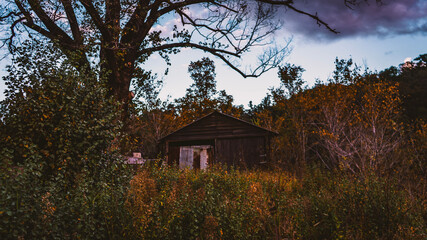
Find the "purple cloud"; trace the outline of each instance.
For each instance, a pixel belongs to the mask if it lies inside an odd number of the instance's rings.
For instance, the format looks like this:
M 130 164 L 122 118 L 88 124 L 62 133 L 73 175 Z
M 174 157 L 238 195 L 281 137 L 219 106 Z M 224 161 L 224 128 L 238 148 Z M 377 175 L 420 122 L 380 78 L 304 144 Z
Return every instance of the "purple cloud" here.
M 319 27 L 314 20 L 288 10 L 283 20 L 285 29 L 295 34 L 300 34 L 312 39 L 325 39 L 329 40 L 357 36 L 382 36 L 412 34 L 418 34 L 427 35 L 427 0 L 382 0 L 383 4 L 379 5 L 374 0 L 363 1 L 357 6 L 355 6 L 351 9 L 344 5 L 344 0 L 319 0 L 301 1 L 295 1 L 296 6 L 312 14 L 317 14 L 319 18 L 328 23 L 332 28 L 337 30 L 341 34 L 334 34 L 328 31 L 323 27 Z

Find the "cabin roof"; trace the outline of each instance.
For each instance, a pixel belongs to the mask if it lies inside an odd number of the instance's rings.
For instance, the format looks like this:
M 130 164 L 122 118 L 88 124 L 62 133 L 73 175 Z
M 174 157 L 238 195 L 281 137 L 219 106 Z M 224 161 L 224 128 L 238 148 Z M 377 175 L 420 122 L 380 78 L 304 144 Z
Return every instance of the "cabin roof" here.
M 201 118 L 169 134 L 160 139 L 161 142 L 168 140 L 177 141 L 198 140 L 220 138 L 254 137 L 255 136 L 271 136 L 278 135 L 278 133 L 242 120 L 218 111 L 214 111 Z

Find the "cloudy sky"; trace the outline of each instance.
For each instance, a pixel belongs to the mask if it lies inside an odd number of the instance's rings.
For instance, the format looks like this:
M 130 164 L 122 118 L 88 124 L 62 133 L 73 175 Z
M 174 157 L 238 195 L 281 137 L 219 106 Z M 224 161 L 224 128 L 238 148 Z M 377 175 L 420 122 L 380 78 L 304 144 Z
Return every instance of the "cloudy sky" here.
M 342 0 L 295 0 L 297 6 L 313 14 L 317 15 L 340 33 L 334 34 L 319 26 L 312 19 L 293 12 L 284 10 L 279 14 L 283 27 L 275 36 L 275 41 L 282 42 L 291 37 L 293 51 L 285 61 L 299 65 L 306 69 L 302 77 L 311 85 L 318 78 L 325 81 L 330 75 L 334 68 L 335 57 L 347 59 L 351 57 L 358 65 L 367 66 L 373 70 L 381 70 L 392 65 L 396 66 L 406 60 L 427 52 L 427 0 L 383 0 L 381 4 L 377 4 L 375 0 L 369 0 L 351 8 L 346 7 Z M 247 105 L 251 99 L 256 105 L 265 95 L 269 87 L 278 85 L 277 71 L 273 70 L 256 79 L 252 78 L 245 79 L 219 61 L 216 60 L 218 89 L 225 89 L 228 93 L 233 95 L 237 104 Z M 186 70 L 189 63 L 207 55 L 194 50 L 184 50 L 179 54 L 172 57 L 172 65 L 168 75 L 164 77 L 164 86 L 161 93 L 163 99 L 170 95 L 172 99 L 184 96 L 186 88 L 192 83 Z M 145 64 L 150 68 L 161 73 L 165 66 L 160 58 L 154 58 Z M 5 60 L 0 63 L 0 67 L 4 68 Z M 0 83 L 0 90 L 4 89 L 4 84 Z M 0 98 L 4 97 L 0 93 Z
M 291 32 L 313 39 L 326 41 L 346 38 L 372 36 L 383 37 L 402 35 L 421 34 L 425 35 L 427 31 L 427 1 L 423 0 L 384 0 L 379 4 L 373 0 L 369 0 L 354 6 L 347 7 L 342 0 L 326 0 L 328 1 L 317 0 L 311 1 L 304 0 L 300 1 L 296 1 L 297 5 L 311 13 L 317 13 L 325 22 L 330 23 L 331 27 L 336 29 L 341 33 L 338 35 L 325 31 L 312 24 L 310 19 L 301 16 L 293 12 L 289 12 L 286 17 L 287 27 Z
M 405 61 L 427 52 L 427 0 L 383 0 L 383 4 L 378 4 L 373 0 L 369 0 L 351 8 L 344 5 L 343 0 L 301 0 L 297 2 L 298 6 L 313 14 L 317 13 L 319 17 L 340 33 L 338 34 L 331 33 L 323 27 L 319 27 L 312 19 L 290 11 L 283 10 L 283 14 L 279 14 L 283 24 L 283 29 L 276 34 L 276 40 L 280 42 L 292 37 L 292 52 L 286 60 L 291 63 L 302 66 L 305 70 L 303 77 L 309 85 L 314 83 L 315 79 L 326 80 L 331 74 L 334 69 L 334 61 L 336 57 L 343 59 L 353 58 L 354 62 L 362 67 L 366 66 L 373 70 L 380 70 L 392 66 L 396 66 Z M 272 70 L 258 78 L 251 78 L 245 79 L 217 60 L 217 73 L 218 89 L 225 89 L 228 93 L 233 95 L 237 104 L 242 104 L 246 107 L 250 99 L 257 105 L 266 94 L 269 87 L 279 85 L 276 71 Z M 185 95 L 185 89 L 192 83 L 187 72 L 188 62 L 200 59 L 204 54 L 199 52 L 188 50 L 172 58 L 172 66 L 169 75 L 164 78 L 165 84 L 161 93 L 162 98 L 166 98 L 169 94 L 173 98 Z M 159 62 L 155 62 L 154 66 L 159 66 Z

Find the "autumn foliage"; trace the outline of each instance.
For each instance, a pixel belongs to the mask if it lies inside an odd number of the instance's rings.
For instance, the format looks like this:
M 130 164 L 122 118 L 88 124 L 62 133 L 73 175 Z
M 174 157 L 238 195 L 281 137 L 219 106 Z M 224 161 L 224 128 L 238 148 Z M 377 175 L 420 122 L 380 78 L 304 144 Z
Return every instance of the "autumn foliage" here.
M 395 182 L 386 180 L 370 175 L 363 179 L 345 176 L 337 172 L 324 173 L 318 168 L 308 169 L 301 180 L 284 172 L 272 172 L 258 171 L 244 172 L 225 170 L 218 167 L 207 171 L 180 171 L 167 167 L 143 168 L 132 180 L 127 202 L 127 206 L 132 215 L 134 226 L 140 238 L 145 239 L 279 239 L 287 238 L 292 239 L 421 239 L 424 235 L 423 207 L 421 203 L 411 200 L 406 192 L 398 189 Z
M 371 173 L 381 176 L 399 175 L 401 180 L 415 177 L 419 192 L 424 193 L 426 188 L 425 169 L 425 146 L 425 124 L 421 114 L 419 119 L 409 119 L 404 107 L 408 98 L 400 85 L 404 84 L 386 77 L 382 74 L 367 72 L 362 73 L 358 68 L 351 69 L 352 61 L 337 61 L 337 69 L 333 78 L 326 83 L 317 83 L 312 89 L 301 89 L 295 92 L 289 79 L 285 78 L 286 88 L 272 89 L 262 104 L 252 107 L 253 121 L 257 124 L 279 132 L 280 136 L 275 139 L 272 157 L 276 157 L 273 165 L 293 171 L 301 172 L 305 165 L 314 163 L 322 165 L 329 169 L 341 169 L 359 176 L 365 176 Z M 420 68 L 412 71 L 425 71 L 425 66 L 420 64 Z M 278 76 L 284 75 L 282 70 Z M 298 75 L 293 75 L 298 79 Z
M 0 194 L 0 233 L 7 239 L 306 239 L 426 239 L 426 185 L 427 127 L 423 107 L 409 108 L 407 104 L 421 98 L 422 90 L 410 91 L 408 85 L 425 81 L 425 63 L 409 65 L 396 74 L 391 70 L 379 74 L 352 68 L 352 60 L 337 60 L 334 75 L 326 84 L 319 82 L 311 88 L 303 87 L 302 67 L 287 64 L 279 69 L 280 86 L 272 89 L 260 105 L 250 105 L 249 111 L 233 104 L 232 96 L 217 90 L 213 62 L 206 58 L 190 64 L 189 72 L 194 81 L 182 98 L 161 101 L 154 86 L 141 86 L 137 93 L 145 92 L 146 99 L 135 101 L 130 119 L 122 128 L 117 106 L 110 102 L 102 79 L 79 74 L 65 60 L 58 64 L 39 64 L 25 56 L 19 59 L 21 65 L 9 68 L 7 99 L 1 103 L 0 126 Z M 211 166 L 206 170 L 180 170 L 164 164 L 156 142 L 162 137 L 213 110 L 217 110 L 249 121 L 280 133 L 272 142 L 271 160 L 266 168 L 241 171 L 225 166 Z M 144 157 L 159 158 L 140 167 L 128 166 L 121 154 L 140 149 Z M 420 78 L 406 82 L 412 75 Z

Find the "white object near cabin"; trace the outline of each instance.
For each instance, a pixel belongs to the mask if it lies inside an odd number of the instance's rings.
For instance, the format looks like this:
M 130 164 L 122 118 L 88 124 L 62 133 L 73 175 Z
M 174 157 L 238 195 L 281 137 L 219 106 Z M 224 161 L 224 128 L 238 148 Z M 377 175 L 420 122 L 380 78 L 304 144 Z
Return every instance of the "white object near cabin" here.
M 208 145 L 202 145 L 200 146 L 181 146 L 180 148 L 179 167 L 182 169 L 187 168 L 192 169 L 196 166 L 200 168 L 201 169 L 206 169 L 208 166 L 209 158 L 208 153 L 208 149 L 212 147 Z

